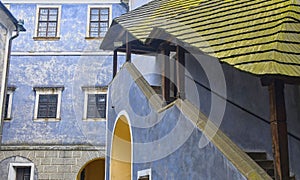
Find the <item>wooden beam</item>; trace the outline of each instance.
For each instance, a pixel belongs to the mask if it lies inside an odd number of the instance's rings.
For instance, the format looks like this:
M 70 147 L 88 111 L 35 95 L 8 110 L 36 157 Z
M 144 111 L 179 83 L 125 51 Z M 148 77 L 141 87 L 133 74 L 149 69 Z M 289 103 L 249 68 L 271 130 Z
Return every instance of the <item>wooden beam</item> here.
M 173 73 L 173 75 L 174 79 L 173 80 L 171 76 L 170 84 L 171 82 L 171 86 L 170 89 L 172 93 L 172 90 L 174 94 L 172 95 L 174 96 L 170 95 L 170 96 L 175 97 L 173 98 L 178 97 L 178 85 L 177 83 L 178 79 L 177 74 L 178 76 L 177 67 L 177 57 L 175 57 L 175 61 L 171 61 L 169 62 L 173 64 L 169 66 L 173 68 L 169 71 L 172 73 Z
M 117 50 L 114 50 L 113 61 L 113 79 L 116 75 L 117 73 L 117 68 L 118 62 L 117 61 L 118 59 L 117 54 Z
M 178 46 L 177 45 L 176 52 L 176 56 L 177 54 L 176 61 L 176 69 L 177 91 L 177 97 L 184 99 L 185 97 L 185 51 L 182 47 Z
M 166 102 L 167 103 L 171 102 L 170 101 L 170 68 L 170 50 L 166 46 L 162 51 L 162 57 L 163 69 L 162 76 L 163 74 L 162 81 L 162 95 Z
M 126 62 L 131 62 L 131 52 L 132 54 L 131 49 L 131 42 L 129 42 L 129 34 L 127 31 L 126 36 Z
M 263 85 L 264 84 L 266 84 L 270 82 L 271 81 L 273 80 L 271 79 L 277 79 L 282 81 L 286 84 L 299 85 L 300 83 L 300 77 L 282 76 L 284 75 L 271 75 L 273 76 L 267 75 L 265 75 L 261 77 Z
M 285 105 L 284 88 L 284 84 L 282 81 L 273 79 L 270 83 L 269 86 L 270 108 L 270 119 L 272 135 L 272 143 L 275 166 L 275 176 L 276 180 L 289 180 L 289 166 L 288 143 L 288 136 L 287 132 L 286 113 Z

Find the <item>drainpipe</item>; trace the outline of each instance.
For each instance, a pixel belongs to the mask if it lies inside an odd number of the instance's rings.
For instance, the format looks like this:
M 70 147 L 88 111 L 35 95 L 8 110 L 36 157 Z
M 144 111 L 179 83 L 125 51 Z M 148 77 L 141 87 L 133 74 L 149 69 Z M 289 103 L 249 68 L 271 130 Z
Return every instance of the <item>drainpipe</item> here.
M 7 85 L 9 72 L 10 60 L 11 49 L 12 45 L 12 41 L 19 36 L 20 28 L 24 23 L 23 20 L 19 20 L 17 25 L 16 26 L 16 34 L 11 37 L 10 38 L 8 44 L 9 42 L 8 49 L 7 57 L 6 70 L 5 74 L 4 91 L 4 96 L 2 104 L 2 110 L 0 128 L 0 151 L 2 148 L 2 139 L 3 133 L 4 115 L 6 98 L 7 90 Z M 8 34 L 8 29 L 7 32 Z

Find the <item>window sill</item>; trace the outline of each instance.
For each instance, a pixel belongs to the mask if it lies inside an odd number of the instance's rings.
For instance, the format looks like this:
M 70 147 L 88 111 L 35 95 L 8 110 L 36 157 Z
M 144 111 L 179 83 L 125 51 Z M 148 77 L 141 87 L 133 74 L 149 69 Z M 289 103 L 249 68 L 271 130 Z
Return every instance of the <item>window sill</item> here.
M 32 38 L 36 41 L 56 41 L 60 40 L 60 37 L 34 37 Z
M 106 118 L 86 118 L 88 119 L 84 118 L 83 121 L 90 122 L 95 122 L 106 121 Z
M 33 119 L 34 122 L 58 122 L 62 119 L 58 118 L 36 118 L 38 119 Z
M 100 40 L 104 39 L 104 37 L 85 37 L 86 40 Z
M 11 121 L 11 118 L 4 118 L 4 121 Z

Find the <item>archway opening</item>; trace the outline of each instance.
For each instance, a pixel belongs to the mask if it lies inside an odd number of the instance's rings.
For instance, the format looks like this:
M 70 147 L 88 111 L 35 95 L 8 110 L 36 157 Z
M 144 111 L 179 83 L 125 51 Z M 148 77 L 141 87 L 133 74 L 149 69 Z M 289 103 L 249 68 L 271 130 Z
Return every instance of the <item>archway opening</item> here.
M 117 121 L 114 131 L 111 151 L 110 172 L 111 180 L 131 180 L 132 172 L 131 165 L 132 151 L 131 146 L 132 142 L 130 128 L 127 118 L 125 116 L 121 116 Z
M 89 162 L 82 168 L 78 174 L 77 179 L 78 180 L 104 180 L 105 178 L 105 159 L 99 158 L 100 159 L 93 160 Z

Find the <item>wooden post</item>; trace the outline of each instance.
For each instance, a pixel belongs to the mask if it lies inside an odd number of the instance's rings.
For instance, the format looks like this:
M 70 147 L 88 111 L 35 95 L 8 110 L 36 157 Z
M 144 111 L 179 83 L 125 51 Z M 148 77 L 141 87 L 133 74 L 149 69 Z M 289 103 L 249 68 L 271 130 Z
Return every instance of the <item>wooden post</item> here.
M 162 76 L 163 74 L 162 81 L 162 95 L 166 102 L 167 103 L 171 102 L 170 101 L 170 69 L 170 62 L 169 58 L 170 54 L 170 51 L 168 47 L 164 47 L 164 49 L 162 51 L 162 57 L 163 55 L 162 61 L 163 65 L 163 69 Z
M 126 62 L 131 62 L 131 43 L 129 41 L 129 34 L 127 31 L 126 36 Z
M 117 61 L 118 59 L 117 54 L 117 50 L 114 50 L 113 61 L 113 79 L 116 75 L 117 73 L 117 68 L 118 62 Z
M 178 46 L 177 45 L 176 52 L 177 56 L 176 61 L 176 69 L 177 91 L 177 97 L 184 99 L 185 97 L 185 63 L 185 51 L 182 47 Z
M 288 136 L 287 132 L 286 113 L 285 107 L 284 88 L 284 82 L 277 80 L 271 80 L 269 86 L 270 108 L 270 117 L 272 136 L 272 142 L 274 158 L 275 176 L 276 180 L 289 180 L 289 167 L 288 144 Z

